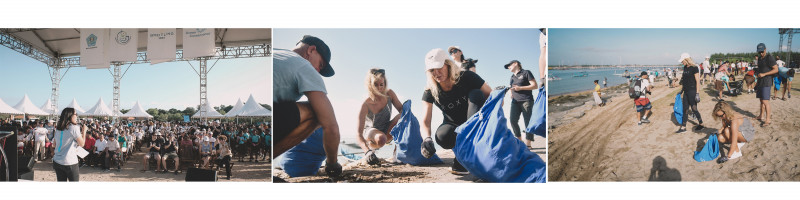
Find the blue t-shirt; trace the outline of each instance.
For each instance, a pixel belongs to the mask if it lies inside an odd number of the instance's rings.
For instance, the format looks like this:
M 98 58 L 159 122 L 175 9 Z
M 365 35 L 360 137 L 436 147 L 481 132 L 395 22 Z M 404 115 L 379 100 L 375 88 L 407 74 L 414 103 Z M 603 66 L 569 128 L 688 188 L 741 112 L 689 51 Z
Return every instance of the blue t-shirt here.
M 315 91 L 320 91 L 327 94 L 322 77 L 308 61 L 293 51 L 284 49 L 274 49 L 273 54 L 273 102 L 297 102 L 304 94 L 304 92 Z
M 255 134 L 251 136 L 250 139 L 252 143 L 258 143 L 260 139 L 260 136 L 256 134 Z

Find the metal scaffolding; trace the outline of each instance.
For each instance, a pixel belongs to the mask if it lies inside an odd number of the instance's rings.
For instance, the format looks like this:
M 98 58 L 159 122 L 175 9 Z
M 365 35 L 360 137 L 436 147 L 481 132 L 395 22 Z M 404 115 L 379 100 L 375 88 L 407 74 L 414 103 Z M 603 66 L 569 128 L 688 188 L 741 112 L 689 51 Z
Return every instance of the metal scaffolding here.
M 43 63 L 48 67 L 52 87 L 51 98 L 53 109 L 58 109 L 59 88 L 61 81 L 71 67 L 80 67 L 80 56 L 70 56 L 66 57 L 59 55 L 54 55 L 52 49 L 48 50 L 41 49 L 21 38 L 15 36 L 11 33 L 20 32 L 42 30 L 40 29 L 5 29 L 0 29 L 0 45 L 4 46 Z M 262 44 L 235 46 L 225 46 L 224 44 L 215 48 L 214 55 L 206 57 L 187 59 L 183 58 L 183 50 L 179 48 L 176 52 L 176 59 L 170 62 L 198 60 L 200 64 L 198 75 L 200 79 L 200 108 L 204 108 L 207 103 L 207 77 L 210 70 L 206 68 L 208 59 L 229 59 L 240 58 L 271 57 L 271 44 Z M 146 52 L 137 52 L 137 60 L 133 62 L 118 62 L 110 63 L 114 71 L 109 70 L 114 79 L 113 88 L 113 112 L 115 112 L 114 119 L 117 120 L 116 112 L 119 112 L 120 106 L 119 102 L 120 98 L 120 82 L 127 71 L 122 72 L 121 66 L 127 64 L 129 69 L 130 65 L 149 63 Z M 207 120 L 207 112 L 200 109 L 201 120 Z M 227 28 L 223 31 L 227 32 Z
M 787 45 L 786 43 L 787 54 L 785 57 L 787 65 L 791 64 L 791 56 L 792 50 L 791 48 L 793 35 L 799 33 L 800 33 L 800 29 L 790 28 L 779 28 L 779 37 L 780 35 L 779 44 L 779 52 L 783 53 L 784 45 L 784 38 L 788 38 L 786 39 Z

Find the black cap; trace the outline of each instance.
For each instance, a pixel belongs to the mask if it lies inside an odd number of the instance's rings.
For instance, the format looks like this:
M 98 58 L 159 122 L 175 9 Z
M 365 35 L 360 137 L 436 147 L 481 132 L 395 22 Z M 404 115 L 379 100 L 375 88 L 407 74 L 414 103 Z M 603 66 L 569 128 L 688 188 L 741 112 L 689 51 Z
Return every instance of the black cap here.
M 509 64 L 504 65 L 504 68 L 507 69 L 508 69 L 508 68 L 511 64 L 516 63 L 519 65 L 521 65 L 521 63 L 517 60 L 513 60 L 508 63 Z
M 723 65 L 729 63 L 728 61 L 724 61 L 719 65 Z
M 647 75 L 649 74 L 645 71 L 642 71 L 640 75 L 641 76 Z
M 316 46 L 317 52 L 321 55 L 325 62 L 325 66 L 319 72 L 322 76 L 327 77 L 332 77 L 335 73 L 330 63 L 331 56 L 331 52 L 329 48 L 325 43 L 325 42 L 318 38 L 310 35 L 304 35 L 300 42 L 310 45 Z
M 766 50 L 766 47 L 764 43 L 759 43 L 757 46 L 757 52 L 759 52 L 759 53 Z

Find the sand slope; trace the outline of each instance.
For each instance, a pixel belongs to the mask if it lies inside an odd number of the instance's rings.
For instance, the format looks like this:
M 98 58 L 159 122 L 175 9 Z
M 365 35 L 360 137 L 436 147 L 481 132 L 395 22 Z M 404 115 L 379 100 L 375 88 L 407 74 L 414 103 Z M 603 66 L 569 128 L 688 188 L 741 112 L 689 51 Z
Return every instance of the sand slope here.
M 679 129 L 672 116 L 672 107 L 675 96 L 680 88 L 667 88 L 665 78 L 657 82 L 651 98 L 654 112 L 649 118 L 652 123 L 638 126 L 632 100 L 625 94 L 618 94 L 606 107 L 594 107 L 589 104 L 566 111 L 549 113 L 549 122 L 551 126 L 549 130 L 549 181 L 800 181 L 800 122 L 800 96 L 785 101 L 777 100 L 771 101 L 773 113 L 771 126 L 764 128 L 758 127 L 759 122 L 752 118 L 756 126 L 755 139 L 742 148 L 743 157 L 719 165 L 714 161 L 698 163 L 693 158 L 693 152 L 702 149 L 709 134 L 717 131 L 722 122 L 712 120 L 711 112 L 715 103 L 713 99 L 717 94 L 707 86 L 701 93 L 701 102 L 698 104 L 706 129 L 698 132 L 690 130 L 679 134 L 674 132 Z M 725 98 L 734 106 L 736 111 L 748 117 L 755 118 L 759 110 L 759 103 L 753 94 L 745 94 L 735 97 Z M 721 147 L 721 155 L 727 155 L 728 145 Z M 689 128 L 696 126 L 697 120 L 689 120 Z M 800 90 L 792 89 L 795 95 L 800 94 Z M 800 88 L 800 84 L 794 83 L 793 88 Z

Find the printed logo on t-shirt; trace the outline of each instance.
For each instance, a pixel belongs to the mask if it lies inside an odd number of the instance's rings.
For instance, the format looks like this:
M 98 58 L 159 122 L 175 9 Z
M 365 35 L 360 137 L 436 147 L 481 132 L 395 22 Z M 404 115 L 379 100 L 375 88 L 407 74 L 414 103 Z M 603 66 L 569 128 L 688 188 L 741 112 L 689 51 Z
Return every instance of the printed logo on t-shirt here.
M 455 100 L 457 101 L 449 103 L 446 107 L 447 110 L 453 109 L 458 106 L 463 104 L 467 104 L 467 97 L 465 96 L 462 97 Z

